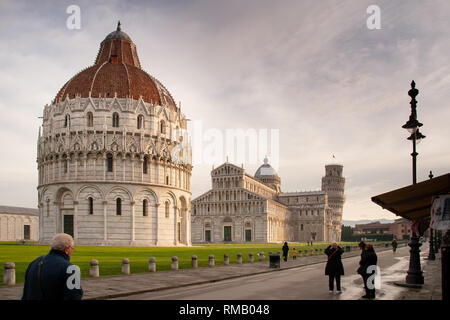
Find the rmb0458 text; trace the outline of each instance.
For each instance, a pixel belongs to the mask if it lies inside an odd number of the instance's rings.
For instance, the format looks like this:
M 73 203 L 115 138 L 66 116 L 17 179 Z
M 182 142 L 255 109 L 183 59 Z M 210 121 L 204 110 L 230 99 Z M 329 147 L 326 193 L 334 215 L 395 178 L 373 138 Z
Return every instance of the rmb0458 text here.
M 194 306 L 188 304 L 179 308 L 178 315 L 191 315 L 204 316 L 208 318 L 215 314 L 221 313 L 224 315 L 270 315 L 270 309 L 269 305 L 237 304 L 227 304 L 223 305 L 223 308 L 219 308 L 200 306 Z

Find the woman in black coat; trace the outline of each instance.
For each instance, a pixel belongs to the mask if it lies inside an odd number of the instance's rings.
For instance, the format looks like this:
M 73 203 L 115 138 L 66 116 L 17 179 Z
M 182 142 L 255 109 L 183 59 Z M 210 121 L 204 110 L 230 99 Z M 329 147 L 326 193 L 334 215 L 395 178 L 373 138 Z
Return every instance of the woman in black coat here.
M 343 253 L 343 249 L 338 246 L 337 243 L 333 243 L 325 249 L 325 253 L 328 257 L 328 261 L 326 265 L 325 271 L 325 275 L 329 275 L 329 289 L 332 293 L 334 289 L 334 279 L 336 279 L 336 288 L 338 293 L 342 293 L 341 289 L 340 280 L 341 275 L 344 275 L 344 270 L 342 262 L 341 257 Z
M 283 253 L 283 257 L 284 261 L 287 261 L 289 249 L 287 242 L 285 242 L 282 248 Z
M 373 274 L 373 272 L 367 273 L 369 266 L 377 266 L 377 256 L 374 250 L 373 245 L 369 244 L 366 244 L 364 252 L 361 256 L 360 267 L 357 272 L 363 277 L 365 292 L 367 293 L 361 298 L 368 299 L 375 299 L 375 292 L 374 283 L 371 283 L 369 289 L 368 281 L 369 277 Z

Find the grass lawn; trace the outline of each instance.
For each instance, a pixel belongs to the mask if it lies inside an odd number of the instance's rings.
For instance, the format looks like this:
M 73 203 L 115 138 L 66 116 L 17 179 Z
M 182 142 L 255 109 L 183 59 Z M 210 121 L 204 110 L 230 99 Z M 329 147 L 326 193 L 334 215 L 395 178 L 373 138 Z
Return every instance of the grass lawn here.
M 248 262 L 249 258 L 248 254 L 252 252 L 254 256 L 254 261 L 258 261 L 258 253 L 263 252 L 267 261 L 270 250 L 274 253 L 281 250 L 282 244 L 272 243 L 253 244 L 224 244 L 194 245 L 190 247 L 113 247 L 91 246 L 76 246 L 70 262 L 79 266 L 83 277 L 89 277 L 90 259 L 98 259 L 100 269 L 100 276 L 121 274 L 121 263 L 123 258 L 130 258 L 131 273 L 141 273 L 148 272 L 148 257 L 156 257 L 156 271 L 171 270 L 171 256 L 178 256 L 179 269 L 191 268 L 191 255 L 198 255 L 198 267 L 208 267 L 208 255 L 215 254 L 215 265 L 223 265 L 224 253 L 229 255 L 230 265 L 237 262 L 237 253 L 242 253 L 243 263 Z M 49 252 L 49 246 L 27 244 L 23 245 L 15 243 L 0 243 L 0 278 L 3 282 L 4 263 L 9 262 L 14 262 L 16 271 L 16 283 L 23 283 L 26 269 L 29 263 L 36 258 Z M 301 251 L 313 248 L 326 248 L 329 243 L 316 243 L 311 247 L 304 243 L 288 243 L 290 249 L 296 248 L 299 256 Z M 341 242 L 340 246 L 351 245 L 357 245 L 357 242 Z

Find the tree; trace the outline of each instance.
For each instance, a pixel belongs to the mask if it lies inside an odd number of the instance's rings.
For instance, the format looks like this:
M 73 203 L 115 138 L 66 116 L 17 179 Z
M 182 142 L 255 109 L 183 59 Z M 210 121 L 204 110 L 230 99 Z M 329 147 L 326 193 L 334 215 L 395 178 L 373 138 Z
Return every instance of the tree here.
M 347 226 L 343 225 L 342 224 L 341 241 L 352 241 L 353 232 L 353 228 L 351 226 Z

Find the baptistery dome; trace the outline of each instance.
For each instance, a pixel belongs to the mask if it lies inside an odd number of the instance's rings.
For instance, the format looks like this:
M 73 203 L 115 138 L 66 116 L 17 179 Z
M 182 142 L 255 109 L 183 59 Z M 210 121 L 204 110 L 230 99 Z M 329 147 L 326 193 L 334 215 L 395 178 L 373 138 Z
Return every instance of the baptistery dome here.
M 58 92 L 55 99 L 56 101 L 63 100 L 67 97 L 72 98 L 76 96 L 85 97 L 106 97 L 131 98 L 138 99 L 142 96 L 143 100 L 148 103 L 157 104 L 165 103 L 171 108 L 176 109 L 176 105 L 172 97 L 168 91 L 159 81 L 142 70 L 135 45 L 127 34 L 121 30 L 121 26 L 119 21 L 116 31 L 111 32 L 101 43 L 99 51 L 94 65 L 83 70 L 70 79 Z
M 156 79 L 142 70 L 135 45 L 129 36 L 121 30 L 120 21 L 116 30 L 107 35 L 101 43 L 94 65 L 83 70 L 74 76 L 62 86 L 52 103 L 44 107 L 42 126 L 39 130 L 37 158 L 39 176 L 38 191 L 40 222 L 40 243 L 48 243 L 56 233 L 64 232 L 71 234 L 78 245 L 123 245 L 127 246 L 168 245 L 190 245 L 190 206 L 191 146 L 186 138 L 187 118 L 176 105 L 169 91 Z

